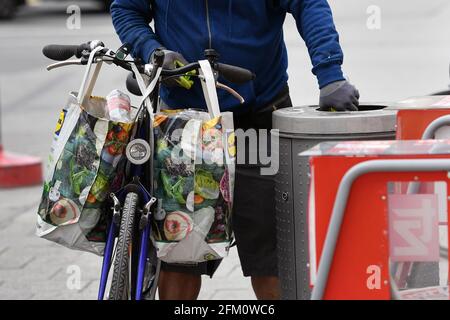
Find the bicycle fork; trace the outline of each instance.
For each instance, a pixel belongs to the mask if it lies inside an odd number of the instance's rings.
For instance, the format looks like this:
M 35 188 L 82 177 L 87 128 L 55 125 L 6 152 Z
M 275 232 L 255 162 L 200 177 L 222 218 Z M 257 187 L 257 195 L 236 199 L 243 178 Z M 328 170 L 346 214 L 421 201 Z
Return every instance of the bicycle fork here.
M 156 203 L 157 199 L 153 197 L 147 200 L 145 205 L 141 216 L 139 226 L 140 230 L 144 230 L 141 233 L 141 238 L 139 258 L 138 267 L 137 277 L 136 294 L 135 293 L 136 300 L 141 300 L 142 296 L 144 280 L 146 264 L 148 256 L 148 244 L 150 236 L 151 230 L 151 224 L 150 220 L 151 210 L 152 206 Z
M 140 217 L 139 225 L 140 241 L 137 274 L 137 278 L 135 296 L 135 300 L 142 300 L 142 295 L 146 268 L 146 264 L 148 256 L 149 241 L 151 232 L 151 210 L 157 199 L 150 196 L 146 190 L 142 186 L 138 184 L 139 193 L 145 204 Z M 115 194 L 110 194 L 111 197 L 114 203 L 113 210 L 113 217 L 107 228 L 107 236 L 101 272 L 100 282 L 98 296 L 98 300 L 103 300 L 105 296 L 106 286 L 111 265 L 115 241 L 116 237 L 117 237 L 120 224 L 121 212 L 121 205 L 119 200 Z

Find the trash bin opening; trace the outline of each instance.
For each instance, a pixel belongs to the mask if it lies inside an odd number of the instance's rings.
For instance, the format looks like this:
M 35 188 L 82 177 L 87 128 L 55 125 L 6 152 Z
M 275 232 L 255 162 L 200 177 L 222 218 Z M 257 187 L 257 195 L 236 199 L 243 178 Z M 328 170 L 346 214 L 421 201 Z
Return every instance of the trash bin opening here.
M 387 106 L 379 105 L 361 105 L 358 107 L 358 111 L 360 112 L 367 111 L 371 111 L 382 110 L 386 108 L 387 108 Z M 334 111 L 329 110 L 327 111 L 319 110 L 319 108 L 316 108 L 317 111 L 326 112 L 336 112 Z

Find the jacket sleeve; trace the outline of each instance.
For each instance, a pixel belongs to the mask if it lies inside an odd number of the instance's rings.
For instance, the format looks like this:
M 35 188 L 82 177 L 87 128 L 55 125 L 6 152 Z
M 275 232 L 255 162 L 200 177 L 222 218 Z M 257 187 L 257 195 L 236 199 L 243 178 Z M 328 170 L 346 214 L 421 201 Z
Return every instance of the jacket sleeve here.
M 135 57 L 139 57 L 146 62 L 150 61 L 150 57 L 154 50 L 162 46 L 159 42 L 157 36 L 149 25 L 153 17 L 150 2 L 149 0 L 114 0 L 111 6 L 111 14 L 114 27 L 122 43 L 127 43 L 131 45 L 132 49 L 132 55 Z
M 332 12 L 327 0 L 280 0 L 281 6 L 295 18 L 298 30 L 305 42 L 313 65 L 312 73 L 316 75 L 318 80 L 320 89 L 334 81 L 344 80 L 343 74 L 341 68 L 343 61 L 343 53 L 339 41 L 339 36 L 336 30 L 333 19 Z

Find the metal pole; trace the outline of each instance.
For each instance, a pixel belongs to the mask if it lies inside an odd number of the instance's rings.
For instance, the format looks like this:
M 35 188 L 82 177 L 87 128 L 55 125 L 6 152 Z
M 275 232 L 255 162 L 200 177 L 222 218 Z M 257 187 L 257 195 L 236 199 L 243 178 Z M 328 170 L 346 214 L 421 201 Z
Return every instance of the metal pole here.
M 450 124 L 450 115 L 446 115 L 439 118 L 430 123 L 423 133 L 422 140 L 434 139 L 435 137 L 436 131 L 445 126 L 449 126 Z
M 328 280 L 329 274 L 342 224 L 351 188 L 355 180 L 363 175 L 370 173 L 395 172 L 429 172 L 450 171 L 450 159 L 402 159 L 400 160 L 372 160 L 363 162 L 356 165 L 347 171 L 340 183 L 333 209 L 332 214 L 319 264 L 317 279 L 312 291 L 311 300 L 319 300 L 323 298 Z

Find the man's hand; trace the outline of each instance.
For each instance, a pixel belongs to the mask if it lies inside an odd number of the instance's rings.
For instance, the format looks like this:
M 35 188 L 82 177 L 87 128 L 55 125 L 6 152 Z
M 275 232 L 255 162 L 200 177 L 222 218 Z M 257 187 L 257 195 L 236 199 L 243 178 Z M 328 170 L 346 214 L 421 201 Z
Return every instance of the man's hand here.
M 164 54 L 164 61 L 162 67 L 165 69 L 170 69 L 170 70 L 184 66 L 188 63 L 184 57 L 180 53 L 165 49 L 161 50 Z M 169 87 L 180 86 L 186 89 L 191 89 L 193 82 L 188 75 L 185 76 L 175 77 L 169 78 L 163 82 L 165 86 Z
M 344 80 L 332 83 L 324 87 L 320 90 L 320 94 L 319 109 L 323 111 L 357 111 L 359 104 L 359 91 L 352 85 L 348 81 Z

